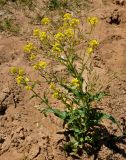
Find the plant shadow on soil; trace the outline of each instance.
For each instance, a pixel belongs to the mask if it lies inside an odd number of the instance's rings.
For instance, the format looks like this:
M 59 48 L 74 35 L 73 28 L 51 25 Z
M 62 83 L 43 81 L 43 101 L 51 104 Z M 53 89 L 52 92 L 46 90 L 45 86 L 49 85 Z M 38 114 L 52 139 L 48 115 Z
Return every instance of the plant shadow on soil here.
M 113 151 L 114 154 L 118 154 L 117 153 L 121 155 L 122 157 L 126 158 L 126 151 L 117 146 L 117 142 L 118 144 L 122 144 L 126 145 L 126 141 L 123 139 L 126 139 L 126 138 L 125 134 L 124 136 L 119 136 L 121 137 L 117 136 L 116 136 L 112 134 L 108 134 L 110 133 L 106 130 L 108 129 L 105 129 L 105 133 L 106 131 L 108 135 L 100 141 L 98 141 L 95 145 L 97 146 L 94 146 L 94 148 L 91 153 L 92 156 L 94 153 L 94 160 L 97 160 L 98 156 L 98 153 L 101 149 L 103 145 L 112 151 Z
M 74 154 L 74 156 L 70 154 L 72 152 L 69 150 L 66 151 L 68 155 L 69 156 L 70 156 L 74 159 L 80 159 L 82 157 L 83 153 L 84 150 L 90 158 L 91 155 L 92 156 L 94 156 L 94 159 L 92 160 L 96 160 L 100 158 L 98 158 L 99 152 L 101 150 L 102 146 L 104 146 L 113 152 L 113 154 L 119 154 L 123 157 L 126 158 L 126 151 L 118 146 L 117 144 L 122 144 L 126 145 L 126 134 L 125 134 L 121 136 L 117 136 L 113 134 L 110 134 L 107 129 L 106 127 L 101 125 L 98 129 L 101 137 L 101 139 L 97 141 L 93 144 L 89 144 L 89 143 L 84 144 L 84 145 L 83 149 L 78 150 L 78 153 L 76 153 L 80 156 L 75 156 Z M 64 134 L 65 138 L 66 138 L 65 142 L 69 141 L 69 131 L 64 131 L 66 132 L 57 132 L 57 134 Z M 108 158 L 105 160 L 112 160 L 109 156 L 105 157 Z M 63 140 L 63 139 L 59 141 L 58 140 L 58 144 L 62 142 Z M 61 149 L 63 149 L 62 147 Z

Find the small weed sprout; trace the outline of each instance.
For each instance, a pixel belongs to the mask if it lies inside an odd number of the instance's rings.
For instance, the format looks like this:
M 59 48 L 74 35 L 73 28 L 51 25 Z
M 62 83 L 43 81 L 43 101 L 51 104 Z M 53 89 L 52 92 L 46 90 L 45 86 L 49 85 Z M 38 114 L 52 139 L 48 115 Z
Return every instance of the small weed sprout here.
M 17 4 L 19 4 L 21 6 L 26 6 L 30 9 L 34 7 L 33 0 L 0 0 L 0 7 L 2 7 L 10 2 Z
M 48 6 L 48 9 L 52 11 L 55 10 L 63 10 L 61 9 L 66 10 L 67 9 L 71 11 L 77 11 L 81 8 L 82 9 L 83 8 L 84 9 L 88 8 L 89 10 L 89 6 L 90 2 L 88 0 L 84 1 L 80 0 L 50 0 L 46 1 L 46 9 Z
M 27 56 L 33 67 L 42 77 L 48 85 L 48 92 L 47 89 L 41 97 L 35 90 L 35 83 L 31 81 L 29 77 L 25 74 L 23 70 L 15 67 L 11 68 L 11 73 L 13 73 L 15 77 L 17 84 L 24 86 L 28 90 L 33 92 L 33 97 L 38 97 L 42 103 L 46 104 L 47 108 L 40 108 L 40 111 L 44 113 L 45 115 L 49 112 L 53 113 L 56 116 L 63 120 L 64 134 L 66 139 L 63 143 L 64 149 L 72 155 L 79 155 L 80 151 L 83 152 L 85 144 L 94 145 L 101 137 L 99 130 L 100 129 L 102 120 L 106 118 L 117 124 L 120 129 L 119 125 L 115 119 L 110 115 L 102 112 L 94 107 L 93 103 L 97 103 L 107 94 L 103 91 L 94 92 L 94 88 L 92 89 L 91 85 L 84 75 L 85 71 L 89 76 L 93 74 L 93 69 L 92 58 L 95 51 L 99 43 L 96 39 L 90 39 L 90 35 L 98 21 L 97 17 L 91 17 L 87 20 L 91 28 L 91 32 L 87 34 L 87 38 L 81 31 L 80 27 L 80 20 L 69 13 L 65 13 L 62 18 L 57 22 L 57 26 L 53 27 L 51 24 L 53 20 L 46 17 L 41 21 L 44 29 L 43 30 L 36 28 L 33 32 L 34 37 L 39 40 L 39 47 L 30 42 L 24 46 L 24 51 L 27 55 Z M 52 69 L 54 68 L 49 69 L 55 61 L 56 68 L 59 65 L 63 66 L 67 75 L 66 78 L 61 72 L 61 74 Z M 64 106 L 64 110 L 54 107 L 50 103 L 51 99 L 55 99 L 61 102 Z M 77 48 L 82 42 L 86 42 L 85 43 L 83 51 L 80 55 Z M 51 93 L 53 98 L 49 98 Z
M 20 28 L 19 28 L 18 24 L 14 24 L 12 20 L 8 18 L 6 18 L 0 21 L 0 31 L 3 32 L 1 31 L 6 31 L 11 32 L 17 34 L 20 32 Z

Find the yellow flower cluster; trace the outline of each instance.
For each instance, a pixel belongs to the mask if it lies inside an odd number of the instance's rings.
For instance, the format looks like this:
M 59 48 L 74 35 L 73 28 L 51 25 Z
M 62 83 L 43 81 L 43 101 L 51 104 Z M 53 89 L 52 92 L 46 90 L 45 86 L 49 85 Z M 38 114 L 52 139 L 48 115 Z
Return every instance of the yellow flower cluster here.
M 25 45 L 24 48 L 24 52 L 27 53 L 28 53 L 28 59 L 31 61 L 35 60 L 36 56 L 36 55 L 37 54 L 33 53 L 37 51 L 37 49 L 34 45 L 33 43 L 29 43 Z
M 26 73 L 24 73 L 24 69 L 20 69 L 16 67 L 12 67 L 10 70 L 11 73 L 13 74 L 17 74 L 21 76 L 22 76 Z
M 17 79 L 16 77 L 16 82 L 19 84 L 27 84 L 29 82 L 29 78 L 27 76 L 26 78 L 23 76 L 18 75 Z
M 25 81 L 24 80 L 23 76 L 18 76 L 16 79 L 17 84 L 21 84 Z
M 10 70 L 11 75 L 12 74 L 14 74 L 18 73 L 18 69 L 16 67 L 12 67 Z
M 93 39 L 89 41 L 89 46 L 91 47 L 95 47 L 99 45 L 99 42 L 95 39 Z
M 41 31 L 39 30 L 41 29 L 34 29 L 33 34 L 33 35 L 38 37 Z
M 41 24 L 46 25 L 48 25 L 50 23 L 50 19 L 46 17 L 41 20 Z
M 39 38 L 41 42 L 42 41 L 43 41 L 47 39 L 47 33 L 43 31 L 42 31 L 39 29 L 34 29 L 33 34 L 33 36 L 35 36 Z
M 12 67 L 10 71 L 10 72 L 16 76 L 16 78 L 15 79 L 18 85 L 22 85 L 26 88 L 24 89 L 31 90 L 33 87 L 30 85 L 29 84 L 30 81 L 29 78 L 25 76 L 25 74 L 24 69 L 16 68 L 17 67 Z
M 28 77 L 21 76 L 19 75 L 16 79 L 17 84 L 21 85 L 21 84 L 25 86 L 25 89 L 29 91 L 30 90 L 33 88 L 29 85 L 28 84 L 29 80 L 30 81 Z
M 55 84 L 53 83 L 51 83 L 49 87 L 50 89 L 55 90 L 56 88 Z
M 96 17 L 88 17 L 88 22 L 93 26 L 97 24 L 98 22 L 98 18 Z
M 24 69 L 19 69 L 18 72 L 19 75 L 22 76 L 25 74 L 24 71 Z
M 71 80 L 71 84 L 72 86 L 79 87 L 80 85 L 80 83 L 78 79 L 76 78 L 75 78 Z
M 55 43 L 52 48 L 52 51 L 55 52 L 61 52 L 61 45 L 59 43 Z
M 64 21 L 67 21 L 71 19 L 72 17 L 73 16 L 69 13 L 65 13 L 63 17 Z
M 29 57 L 29 60 L 32 61 L 36 59 L 36 54 L 32 53 Z
M 63 42 L 67 39 L 72 38 L 74 35 L 74 30 L 72 28 L 68 28 L 64 30 L 62 34 L 62 32 L 58 32 L 58 33 L 54 35 L 55 41 L 59 42 Z
M 73 18 L 72 20 L 71 18 L 70 25 L 71 27 L 75 27 L 80 23 L 79 19 L 75 18 Z
M 87 51 L 87 54 L 90 55 L 94 52 L 94 48 L 99 45 L 99 43 L 96 39 L 92 39 L 91 41 L 90 39 L 88 46 L 89 44 L 89 46 L 86 51 Z
M 73 17 L 70 13 L 66 13 L 65 15 L 64 13 L 64 19 L 63 17 L 64 21 L 64 26 L 66 26 L 70 25 L 71 27 L 75 27 L 80 23 L 79 19 L 75 18 L 73 18 Z
M 58 33 L 54 35 L 56 41 L 62 41 L 63 40 L 65 35 L 63 33 L 59 32 Z
M 46 39 L 47 39 L 47 35 L 46 32 L 40 32 L 39 37 L 41 41 L 42 41 Z
M 59 96 L 59 92 L 57 91 L 55 91 L 52 96 L 54 97 L 52 98 L 58 98 Z
M 67 29 L 66 29 L 64 33 L 66 36 L 66 37 L 71 38 L 74 36 L 74 30 L 70 28 L 69 28 Z
M 36 48 L 33 43 L 29 43 L 25 45 L 24 48 L 24 52 L 27 53 L 31 53 L 31 51 L 36 49 Z
M 54 83 L 51 83 L 49 87 L 53 92 L 52 97 L 55 98 L 59 98 L 60 90 L 57 89 Z
M 33 88 L 32 87 L 28 85 L 24 87 L 26 88 L 25 89 L 29 91 Z
M 88 47 L 86 50 L 86 52 L 89 56 L 92 55 L 93 51 L 94 51 L 92 47 Z
M 43 61 L 41 61 L 37 62 L 34 66 L 33 65 L 34 69 L 38 70 L 45 69 L 47 67 L 47 63 Z

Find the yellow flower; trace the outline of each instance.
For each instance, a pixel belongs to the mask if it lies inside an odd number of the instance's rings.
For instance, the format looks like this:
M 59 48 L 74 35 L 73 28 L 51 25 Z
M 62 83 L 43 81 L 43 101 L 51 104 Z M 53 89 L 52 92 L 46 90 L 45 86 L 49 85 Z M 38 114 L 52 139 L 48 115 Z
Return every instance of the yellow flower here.
M 93 48 L 89 47 L 88 47 L 86 51 L 88 55 L 91 55 L 93 52 Z
M 34 49 L 36 48 L 34 47 L 33 43 L 29 43 L 25 45 L 24 48 L 24 52 L 29 53 Z
M 55 35 L 54 36 L 57 41 L 62 41 L 64 37 L 64 34 L 60 32 L 59 32 Z
M 98 18 L 96 17 L 88 17 L 88 22 L 92 25 L 96 25 L 98 22 Z
M 71 38 L 74 36 L 74 30 L 70 28 L 69 28 L 65 30 L 65 33 L 66 37 Z
M 10 71 L 12 74 L 16 74 L 18 72 L 18 68 L 14 67 L 13 66 L 10 70 Z
M 73 78 L 75 79 L 72 79 L 71 84 L 74 86 L 79 87 L 80 85 L 79 80 L 77 78 Z
M 64 21 L 67 21 L 71 19 L 72 17 L 73 16 L 69 13 L 65 13 L 67 14 L 64 14 L 63 19 L 64 17 Z
M 34 29 L 33 34 L 35 36 L 39 36 L 40 32 L 40 29 Z
M 47 63 L 43 61 L 41 61 L 39 62 L 39 66 L 41 69 L 45 69 L 47 67 Z
M 47 67 L 47 63 L 43 61 L 40 61 L 34 65 L 34 69 L 38 70 L 43 69 L 45 69 Z
M 54 51 L 58 52 L 61 52 L 61 47 L 59 43 L 55 43 L 53 46 L 52 51 L 56 52 Z
M 33 67 L 34 69 L 39 70 L 39 66 L 37 62 Z
M 52 98 L 58 98 L 59 96 L 59 92 L 57 91 L 55 92 L 54 92 L 52 96 L 54 97 Z
M 24 80 L 23 76 L 19 76 L 16 78 L 16 82 L 19 84 L 21 84 L 25 81 Z
M 23 76 L 24 74 L 24 69 L 19 69 L 18 74 L 20 75 L 18 76 Z
M 40 32 L 39 37 L 41 41 L 45 40 L 47 37 L 47 36 L 46 32 Z
M 36 56 L 36 55 L 32 53 L 29 58 L 30 62 L 31 61 L 35 60 Z
M 89 45 L 90 47 L 94 47 L 100 44 L 99 43 L 96 39 L 95 39 L 93 39 L 89 41 Z
M 56 88 L 55 84 L 53 83 L 51 83 L 49 87 L 50 89 L 55 90 Z
M 28 85 L 24 87 L 26 88 L 25 89 L 29 91 L 33 88 L 32 87 Z
M 72 20 L 71 18 L 70 25 L 71 27 L 75 27 L 80 23 L 79 19 L 75 18 L 73 18 Z
M 41 22 L 43 25 L 48 25 L 50 23 L 50 19 L 46 17 L 42 19 Z
M 28 83 L 30 81 L 28 77 L 27 76 L 24 80 L 25 83 Z

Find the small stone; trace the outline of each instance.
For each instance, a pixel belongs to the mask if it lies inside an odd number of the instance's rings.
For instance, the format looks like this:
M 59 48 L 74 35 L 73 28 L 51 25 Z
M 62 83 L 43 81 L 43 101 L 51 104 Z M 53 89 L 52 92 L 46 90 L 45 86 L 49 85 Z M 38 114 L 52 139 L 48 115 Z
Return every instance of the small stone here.
M 33 147 L 32 145 L 32 149 L 31 147 L 28 157 L 30 160 L 31 160 L 35 158 L 39 155 L 40 151 L 40 147 L 35 145 Z
M 5 11 L 0 11 L 0 16 L 3 16 L 5 13 Z

